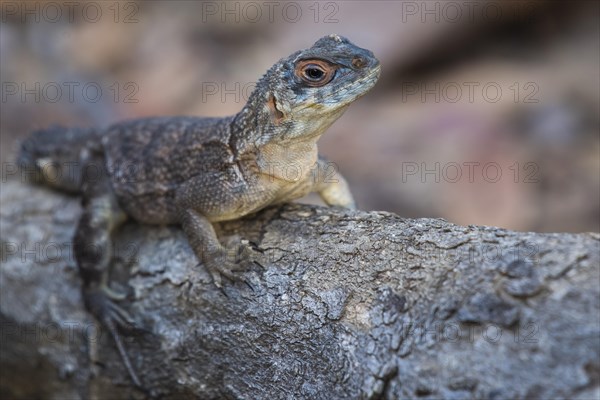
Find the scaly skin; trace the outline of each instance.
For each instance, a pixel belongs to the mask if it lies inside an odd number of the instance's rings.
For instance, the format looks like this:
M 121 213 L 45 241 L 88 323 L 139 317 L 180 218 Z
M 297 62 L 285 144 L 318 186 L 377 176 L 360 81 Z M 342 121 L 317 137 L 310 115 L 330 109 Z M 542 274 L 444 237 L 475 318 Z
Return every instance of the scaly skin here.
M 311 48 L 297 52 L 277 62 L 258 82 L 245 107 L 235 116 L 224 118 L 173 117 L 142 119 L 114 124 L 104 131 L 65 129 L 57 128 L 35 133 L 23 146 L 19 161 L 26 167 L 60 169 L 65 160 L 77 162 L 81 169 L 54 182 L 52 186 L 82 192 L 84 211 L 74 237 L 75 256 L 84 282 L 83 291 L 86 306 L 113 334 L 124 362 L 134 382 L 140 386 L 116 330 L 116 326 L 125 326 L 134 323 L 130 316 L 112 301 L 121 297 L 108 289 L 107 278 L 111 262 L 111 234 L 128 218 L 151 224 L 181 224 L 197 256 L 210 272 L 216 285 L 222 286 L 221 276 L 240 280 L 240 275 L 233 272 L 241 268 L 227 255 L 228 250 L 220 244 L 211 223 L 239 218 L 273 204 L 291 201 L 315 190 L 328 205 L 354 208 L 354 201 L 343 177 L 338 176 L 330 182 L 322 178 L 327 164 L 318 156 L 317 141 L 327 128 L 342 115 L 349 105 L 372 88 L 379 77 L 379 63 L 370 51 L 358 47 L 335 34 L 317 41 Z

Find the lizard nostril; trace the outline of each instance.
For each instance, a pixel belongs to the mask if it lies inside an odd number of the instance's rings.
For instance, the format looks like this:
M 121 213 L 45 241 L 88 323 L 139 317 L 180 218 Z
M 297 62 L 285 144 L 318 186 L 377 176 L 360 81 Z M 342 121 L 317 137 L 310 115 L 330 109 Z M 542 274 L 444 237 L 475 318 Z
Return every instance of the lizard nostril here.
M 366 61 L 363 57 L 357 56 L 355 56 L 352 61 L 352 65 L 356 68 L 361 68 L 365 66 L 366 65 Z

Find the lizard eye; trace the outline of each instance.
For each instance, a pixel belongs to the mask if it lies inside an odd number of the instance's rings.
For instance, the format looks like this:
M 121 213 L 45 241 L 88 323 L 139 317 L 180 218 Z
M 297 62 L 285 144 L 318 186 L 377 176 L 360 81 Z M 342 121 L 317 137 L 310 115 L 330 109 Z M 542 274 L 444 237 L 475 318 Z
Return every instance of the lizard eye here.
M 321 80 L 322 80 L 325 75 L 325 73 L 319 66 L 315 65 L 309 65 L 304 68 L 303 72 L 303 76 L 307 79 L 311 81 L 317 82 Z
M 309 86 L 316 87 L 323 86 L 328 83 L 333 79 L 335 71 L 335 66 L 323 60 L 313 59 L 315 60 L 301 60 L 296 66 L 296 75 L 305 83 Z

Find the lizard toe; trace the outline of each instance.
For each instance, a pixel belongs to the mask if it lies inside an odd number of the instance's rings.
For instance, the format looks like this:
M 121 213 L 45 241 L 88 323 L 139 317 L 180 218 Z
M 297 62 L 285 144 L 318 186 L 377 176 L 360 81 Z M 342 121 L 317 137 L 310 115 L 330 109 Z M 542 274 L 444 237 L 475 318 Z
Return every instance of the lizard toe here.
M 105 287 L 101 286 L 93 288 L 84 288 L 83 291 L 84 302 L 86 307 L 103 326 L 109 331 L 115 342 L 122 360 L 130 376 L 136 387 L 143 388 L 143 387 L 132 365 L 118 331 L 118 327 L 129 332 L 136 331 L 149 332 L 140 326 L 131 316 L 128 312 L 113 302 L 106 292 Z

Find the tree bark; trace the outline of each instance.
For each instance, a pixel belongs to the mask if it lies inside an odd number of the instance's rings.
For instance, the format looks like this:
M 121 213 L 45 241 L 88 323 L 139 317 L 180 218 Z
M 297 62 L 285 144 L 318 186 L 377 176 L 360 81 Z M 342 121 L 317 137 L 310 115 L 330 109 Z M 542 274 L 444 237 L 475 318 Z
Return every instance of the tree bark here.
M 131 299 L 121 303 L 148 332 L 125 336 L 126 348 L 142 381 L 151 394 L 161 398 L 318 398 L 322 399 L 355 398 L 600 398 L 600 259 L 598 234 L 545 234 L 513 232 L 492 227 L 458 226 L 439 219 L 406 219 L 386 212 L 363 212 L 295 204 L 269 208 L 242 220 L 220 224 L 218 232 L 222 242 L 247 239 L 261 249 L 259 264 L 244 273 L 250 284 L 226 282 L 223 291 L 216 288 L 177 227 L 153 227 L 128 223 L 117 236 L 112 288 L 130 292 Z M 145 394 L 133 388 L 111 338 L 83 308 L 78 274 L 70 242 L 81 210 L 78 199 L 45 189 L 8 181 L 2 185 L 1 310 L 2 342 L 0 395 L 4 398 L 94 399 L 143 398 Z

